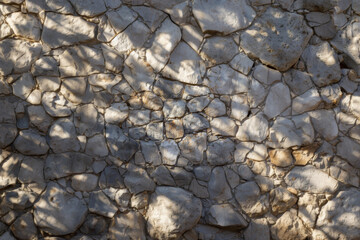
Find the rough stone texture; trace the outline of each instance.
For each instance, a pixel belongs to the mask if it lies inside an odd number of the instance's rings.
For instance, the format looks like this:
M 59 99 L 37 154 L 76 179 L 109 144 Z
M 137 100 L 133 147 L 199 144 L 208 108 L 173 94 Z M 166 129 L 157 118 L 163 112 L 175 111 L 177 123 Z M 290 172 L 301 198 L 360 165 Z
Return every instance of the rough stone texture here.
M 268 8 L 266 12 L 256 19 L 253 25 L 242 33 L 241 38 L 241 46 L 247 54 L 258 59 L 265 64 L 273 67 L 281 71 L 285 71 L 295 64 L 312 35 L 312 31 L 306 24 L 302 16 L 294 13 L 289 13 L 273 8 Z
M 155 191 L 151 196 L 149 206 L 146 217 L 147 217 L 147 229 L 149 233 L 153 238 L 162 239 L 178 238 L 181 234 L 195 226 L 200 218 L 202 209 L 201 201 L 188 192 L 180 188 L 168 187 L 157 187 Z M 175 217 L 179 214 L 183 215 L 182 218 Z
M 336 191 L 338 187 L 338 182 L 323 172 L 310 165 L 303 167 L 295 167 L 286 175 L 285 180 L 287 184 L 296 189 L 303 191 L 308 191 L 314 193 L 332 193 Z
M 38 202 L 34 206 L 35 209 L 34 214 L 34 219 L 36 226 L 37 226 L 44 231 L 52 235 L 64 235 L 72 232 L 76 230 L 84 221 L 88 210 L 84 201 L 79 199 L 63 190 L 56 182 L 50 182 L 46 190 L 41 196 Z
M 193 12 L 195 17 L 198 21 L 201 28 L 203 32 L 219 32 L 224 34 L 228 34 L 235 31 L 248 27 L 251 23 L 255 17 L 255 13 L 253 9 L 244 1 L 222 0 L 223 1 L 210 0 L 212 1 L 199 0 L 195 0 L 193 6 Z
M 360 83 L 359 36 L 360 6 L 357 0 L 70 0 L 0 0 L 0 240 L 25 239 L 192 239 L 325 239 L 356 239 L 359 234 L 357 212 L 360 160 Z

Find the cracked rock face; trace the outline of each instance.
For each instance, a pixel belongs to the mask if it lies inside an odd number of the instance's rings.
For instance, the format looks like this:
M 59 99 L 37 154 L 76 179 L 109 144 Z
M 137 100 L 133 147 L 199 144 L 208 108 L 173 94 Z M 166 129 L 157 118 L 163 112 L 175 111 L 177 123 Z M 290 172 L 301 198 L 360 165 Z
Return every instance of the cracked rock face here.
M 359 0 L 71 0 L 0 0 L 0 240 L 25 239 L 185 239 L 189 240 L 206 239 L 282 240 L 297 239 L 356 239 L 359 235 L 358 205 L 360 180 L 360 24 L 360 5 Z

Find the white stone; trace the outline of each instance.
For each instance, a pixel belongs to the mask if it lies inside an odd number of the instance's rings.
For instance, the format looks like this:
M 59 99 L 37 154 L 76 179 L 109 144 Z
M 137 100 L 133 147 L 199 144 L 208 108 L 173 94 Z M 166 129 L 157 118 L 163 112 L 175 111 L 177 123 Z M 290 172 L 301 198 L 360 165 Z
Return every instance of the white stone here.
M 34 16 L 29 14 L 25 14 L 20 12 L 16 12 L 9 15 L 6 19 L 7 22 L 13 30 L 16 35 L 34 40 L 35 41 L 39 41 L 40 39 L 40 34 L 42 26 L 41 25 L 40 21 Z
M 217 117 L 219 118 L 214 118 L 210 123 L 211 128 L 214 135 L 229 136 L 236 136 L 237 126 L 235 123 L 231 118 L 225 117 Z
M 35 86 L 35 84 L 32 75 L 29 73 L 25 73 L 14 83 L 12 84 L 13 90 L 13 94 L 25 100 L 30 94 Z
M 229 63 L 232 68 L 246 75 L 249 73 L 254 63 L 246 54 L 242 53 L 240 53 L 233 58 L 230 63 Z
M 262 113 L 255 115 L 244 121 L 244 123 L 240 126 L 236 135 L 236 138 L 242 141 L 252 141 L 261 142 L 267 137 L 268 131 L 268 122 L 263 115 Z
M 235 95 L 231 97 L 231 113 L 230 117 L 231 117 L 237 120 L 241 121 L 248 116 L 249 112 L 249 107 L 247 99 L 248 98 L 244 95 Z
M 335 139 L 338 135 L 338 128 L 334 112 L 331 110 L 319 110 L 315 111 L 309 112 L 310 118 L 311 116 L 311 121 L 313 125 L 315 130 L 325 139 L 329 141 Z
M 287 109 L 291 104 L 290 92 L 288 87 L 282 83 L 277 83 L 271 87 L 268 95 L 266 99 L 264 110 L 265 116 L 266 114 L 268 118 L 273 118 L 277 116 Z
M 281 78 L 282 76 L 280 72 L 270 68 L 269 68 L 264 65 L 260 64 L 256 66 L 254 70 L 253 77 L 259 81 L 264 84 L 269 85 L 273 84 L 275 82 L 281 81 Z
M 180 152 L 179 148 L 177 144 L 174 140 L 165 140 L 167 141 L 163 141 L 160 145 L 160 149 L 162 156 L 162 162 L 167 165 L 175 165 Z
M 115 103 L 105 110 L 105 115 L 104 113 L 105 121 L 108 123 L 113 124 L 117 124 L 121 123 L 127 118 L 129 114 L 129 110 L 128 106 L 124 103 L 120 103 Z
M 319 105 L 321 103 L 321 99 L 317 89 L 313 88 L 303 94 L 298 96 L 293 99 L 292 104 L 292 114 L 294 115 L 299 114 L 316 109 Z

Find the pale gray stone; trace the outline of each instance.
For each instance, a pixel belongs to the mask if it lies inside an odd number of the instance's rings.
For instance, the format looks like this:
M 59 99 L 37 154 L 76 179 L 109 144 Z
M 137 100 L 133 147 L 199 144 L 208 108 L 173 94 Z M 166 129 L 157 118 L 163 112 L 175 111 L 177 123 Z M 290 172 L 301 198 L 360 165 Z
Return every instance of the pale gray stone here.
M 160 165 L 151 173 L 151 177 L 153 178 L 157 185 L 163 185 L 172 186 L 176 186 L 175 182 L 171 175 L 169 170 L 165 166 L 161 165 Z
M 156 30 L 156 29 L 166 17 L 166 14 L 161 11 L 158 10 L 150 7 L 142 6 L 134 6 L 133 9 L 134 10 L 143 18 L 145 24 L 149 27 L 152 32 Z
M 340 85 L 336 84 L 333 85 L 325 87 L 320 90 L 320 94 L 322 99 L 325 104 L 326 108 L 331 108 L 339 103 L 343 93 L 340 87 Z
M 245 162 L 246 157 L 249 152 L 253 149 L 254 145 L 254 143 L 250 142 L 240 142 L 240 143 L 236 145 L 236 149 L 234 153 L 234 158 L 236 163 L 243 162 Z
M 106 11 L 106 7 L 105 6 L 104 1 L 80 0 L 70 0 L 75 9 L 78 14 L 83 16 L 90 17 L 94 17 L 103 13 Z
M 174 140 L 164 140 L 160 145 L 160 151 L 162 155 L 162 160 L 163 164 L 171 165 L 175 165 L 178 157 L 180 153 L 180 150 L 177 144 Z
M 126 213 L 121 213 L 115 216 L 112 221 L 109 230 L 109 239 L 113 240 L 130 238 L 131 239 L 135 239 L 144 240 L 146 239 L 145 230 L 145 221 L 143 217 L 140 213 L 134 211 L 130 211 Z
M 289 209 L 297 202 L 297 197 L 287 190 L 286 188 L 282 187 L 278 187 L 270 191 L 270 196 L 269 194 L 271 205 L 272 214 L 277 215 L 285 212 Z
M 303 94 L 298 96 L 293 99 L 292 104 L 292 114 L 294 115 L 299 114 L 313 110 L 317 108 L 322 101 L 318 92 L 317 89 L 313 88 Z
M 252 159 L 258 161 L 265 161 L 268 156 L 267 148 L 265 144 L 259 144 L 255 143 L 253 149 L 247 154 L 247 158 Z
M 206 71 L 205 64 L 194 50 L 185 43 L 181 41 L 175 48 L 171 54 L 169 62 L 162 71 L 162 75 L 165 77 L 176 80 L 182 82 L 192 84 L 198 84 L 202 82 L 202 78 Z
M 320 211 L 320 209 L 316 195 L 305 193 L 304 195 L 300 197 L 298 202 L 299 210 L 298 215 L 307 226 L 311 228 L 314 228 L 315 222 L 318 215 Z
M 227 65 L 223 64 L 208 69 L 207 75 L 209 80 L 208 87 L 218 94 L 229 94 L 229 95 L 246 92 L 248 91 L 249 83 L 248 78 L 244 75 L 234 70 Z
M 339 81 L 341 77 L 341 74 L 339 61 L 335 52 L 326 41 L 316 46 L 310 45 L 305 49 L 302 55 L 307 65 L 307 69 L 314 82 L 318 87 L 322 87 Z
M 7 16 L 6 20 L 7 22 L 14 32 L 18 36 L 31 39 L 35 41 L 39 41 L 40 39 L 40 34 L 42 26 L 40 22 L 34 15 L 26 14 L 20 12 L 16 12 Z
M 122 31 L 129 25 L 137 18 L 137 14 L 126 6 L 125 7 L 124 5 L 119 8 L 115 10 L 106 12 L 106 15 L 113 29 L 118 33 Z
M 202 42 L 203 38 L 203 36 L 200 29 L 199 28 L 189 24 L 187 24 L 182 26 L 182 39 L 192 48 L 196 51 L 198 51 Z
M 209 223 L 216 226 L 223 227 L 235 227 L 238 229 L 245 228 L 248 224 L 248 223 L 241 213 L 237 212 L 230 204 L 223 204 L 221 205 L 215 205 L 211 206 L 209 210 L 209 214 L 207 217 Z
M 59 95 L 58 93 L 54 92 L 45 92 L 43 95 L 42 100 L 42 104 L 45 110 L 50 116 L 57 117 L 64 117 L 68 116 L 72 114 L 71 108 L 72 104 L 65 99 L 63 95 Z
M 103 157 L 107 156 L 109 152 L 105 141 L 105 137 L 101 134 L 98 134 L 88 139 L 86 146 L 85 151 L 86 154 L 94 156 Z
M 139 148 L 139 144 L 135 141 L 129 137 L 125 136 L 121 129 L 118 126 L 114 125 L 106 125 L 106 134 L 107 144 L 109 148 L 110 152 L 113 156 L 118 158 L 122 161 L 129 161 L 133 155 L 137 152 Z
M 246 75 L 249 73 L 254 63 L 246 54 L 242 53 L 240 53 L 233 58 L 230 63 L 229 63 L 232 68 Z
M 34 76 L 59 76 L 58 65 L 57 61 L 52 57 L 50 57 L 46 56 L 48 57 L 43 57 L 39 59 L 36 61 L 35 62 L 32 69 L 32 72 Z M 46 84 L 40 83 L 44 85 Z M 56 90 L 58 89 L 53 89 Z
M 5 159 L 1 158 L 0 179 L 0 189 L 2 189 L 15 184 L 17 180 L 18 175 L 21 162 L 23 158 L 20 154 L 14 154 L 10 155 L 9 153 L 10 156 L 6 158 L 5 156 Z
M 183 100 L 169 100 L 165 101 L 163 109 L 164 117 L 167 118 L 178 118 L 183 117 L 186 111 L 186 102 Z
M 143 91 L 150 91 L 155 78 L 155 76 L 153 70 L 148 64 L 148 63 L 144 61 L 136 51 L 132 51 L 128 57 L 125 61 L 125 65 L 124 69 L 123 74 L 126 80 L 136 92 Z
M 118 209 L 108 198 L 102 191 L 94 191 L 96 192 L 91 192 L 89 198 L 89 210 L 90 212 L 110 218 L 114 216 Z
M 68 78 L 65 80 L 63 80 L 60 91 L 66 99 L 70 101 L 75 104 L 85 103 L 89 103 L 93 98 L 94 96 L 89 84 L 87 83 L 87 79 L 83 77 L 76 77 L 72 78 Z
M 201 0 L 196 0 L 193 4 L 193 13 L 199 24 L 201 28 L 204 33 L 209 32 L 218 32 L 222 33 L 226 35 L 235 31 L 248 27 L 252 22 L 256 15 L 255 11 L 243 0 L 239 1 L 227 1 L 223 0 L 219 1 L 213 0 L 209 1 Z
M 253 181 L 251 181 L 241 184 L 235 188 L 235 198 L 245 212 L 251 216 L 261 215 L 266 212 L 268 207 L 268 203 L 264 203 L 264 199 L 260 199 L 260 190 L 257 184 Z
M 11 98 L 0 98 L 0 103 L 2 107 L 0 109 L 0 121 L 1 123 L 5 123 L 14 124 L 16 121 L 16 117 L 14 109 L 14 105 L 12 103 Z
M 71 184 L 72 188 L 76 191 L 90 192 L 94 190 L 97 187 L 98 183 L 98 177 L 97 175 L 84 173 L 85 174 L 79 174 L 72 176 L 71 180 Z
M 259 106 L 265 99 L 267 95 L 268 91 L 261 83 L 254 79 L 251 79 L 250 84 L 249 90 L 247 94 L 249 104 L 251 108 L 254 108 Z
M 360 163 L 359 159 L 360 155 L 360 144 L 357 142 L 347 137 L 342 137 L 336 147 L 337 147 L 337 155 L 345 159 L 353 166 L 357 168 L 360 168 Z
M 128 116 L 129 121 L 133 123 L 135 126 L 139 126 L 147 124 L 150 122 L 150 110 L 130 110 L 129 113 L 129 118 Z
M 249 107 L 248 103 L 247 98 L 245 95 L 235 95 L 231 97 L 231 114 L 230 116 L 235 119 L 241 121 L 248 116 L 249 112 Z
M 142 47 L 148 38 L 150 34 L 150 30 L 145 24 L 138 20 L 136 20 L 130 25 L 122 32 L 117 35 L 110 43 L 110 45 L 114 47 L 118 52 L 123 53 Z
M 244 233 L 244 236 L 245 240 L 270 240 L 270 232 L 267 221 L 267 220 L 263 218 L 261 219 L 253 219 L 249 224 Z
M 188 189 L 194 177 L 192 173 L 185 170 L 184 168 L 180 167 L 170 167 L 172 168 L 168 168 L 177 186 L 180 187 Z M 179 161 L 181 159 L 180 157 Z M 179 163 L 178 165 L 180 165 Z
M 37 229 L 34 223 L 34 221 L 32 213 L 28 212 L 16 219 L 16 220 L 10 227 L 11 230 L 15 237 L 19 238 L 20 239 L 33 239 L 37 237 Z
M 42 11 L 48 11 L 61 13 L 66 14 L 74 14 L 74 10 L 71 4 L 66 0 L 58 0 L 54 1 L 44 0 L 25 0 L 25 3 L 27 11 L 33 13 L 39 13 Z
M 332 193 L 336 191 L 338 187 L 338 181 L 332 178 L 327 174 L 322 171 L 317 169 L 314 166 L 308 165 L 303 167 L 296 167 L 291 170 L 285 177 L 285 182 L 290 186 L 296 189 L 301 191 L 305 191 L 313 193 Z
M 354 0 L 352 0 L 352 9 L 358 14 L 360 14 L 360 3 L 358 1 Z
M 49 146 L 46 141 L 45 137 L 42 136 L 37 132 L 33 130 L 22 130 L 24 131 L 20 131 L 18 137 L 15 139 L 14 146 L 18 151 L 25 155 L 42 155 L 47 153 L 49 149 Z
M 210 100 L 207 96 L 199 96 L 201 97 L 196 97 L 190 100 L 187 104 L 187 108 L 188 108 L 190 112 L 199 112 L 201 111 L 209 104 Z
M 101 47 L 103 54 L 105 62 L 105 68 L 116 73 L 119 73 L 122 69 L 124 60 L 123 55 L 118 52 L 113 48 L 110 46 L 105 44 L 101 44 Z
M 360 25 L 360 22 L 356 21 L 353 21 L 343 29 L 338 31 L 336 36 L 331 42 L 335 49 L 345 54 L 344 62 L 350 67 L 354 69 L 357 73 L 359 76 L 360 74 L 360 70 L 359 66 L 360 62 L 358 43 L 359 40 L 354 36 L 356 36 L 360 33 L 359 29 Z
M 208 185 L 208 189 L 210 197 L 210 199 L 212 199 L 218 202 L 224 202 L 228 200 L 233 197 L 232 196 L 231 189 L 227 182 L 224 169 L 221 167 L 215 167 L 212 171 L 210 177 L 210 179 Z
M 82 233 L 91 235 L 94 234 L 99 234 L 103 232 L 107 226 L 107 224 L 104 217 L 93 214 L 89 214 L 81 227 L 80 230 Z
M 148 176 L 147 172 L 142 168 L 138 167 L 135 165 L 130 163 L 127 167 L 127 171 L 124 178 L 124 183 L 131 193 L 136 194 L 137 194 L 144 191 L 150 191 L 150 192 L 154 191 L 156 186 L 152 179 Z
M 334 112 L 331 110 L 319 110 L 315 111 L 309 112 L 311 119 L 312 124 L 315 130 L 325 139 L 329 141 L 335 139 L 338 135 L 338 128 Z
M 103 170 L 99 179 L 99 187 L 102 189 L 106 189 L 113 188 L 117 189 L 121 188 L 121 189 L 125 188 L 124 181 L 123 177 L 120 174 L 117 166 L 111 166 L 107 167 Z
M 167 80 L 163 78 L 160 78 L 155 82 L 154 87 L 154 93 L 166 99 L 170 98 L 174 98 L 176 99 L 181 97 L 184 87 L 185 86 L 181 83 L 177 81 Z
M 159 141 L 163 140 L 164 136 L 164 124 L 161 122 L 151 122 L 153 123 L 149 123 L 146 127 L 146 133 L 148 137 L 152 140 L 156 140 Z
M 195 165 L 197 164 L 201 164 L 203 160 L 204 156 L 204 152 L 206 151 L 207 147 L 207 134 L 205 133 L 199 133 L 197 134 L 190 134 L 184 137 L 180 143 L 179 142 L 179 147 L 181 151 L 181 155 L 190 161 Z
M 238 53 L 238 47 L 235 43 L 232 37 L 222 37 L 214 36 L 216 37 L 207 38 L 204 43 L 201 50 L 200 55 L 206 62 L 207 66 L 212 66 L 220 64 L 227 63 Z
M 224 103 L 220 100 L 218 98 L 214 98 L 210 103 L 205 109 L 206 116 L 207 115 L 211 117 L 218 117 L 226 114 L 226 107 Z
M 87 76 L 95 73 L 104 72 L 105 65 L 104 60 L 101 49 L 97 46 L 90 47 L 85 45 L 78 45 L 71 47 L 67 48 L 59 57 L 60 66 L 59 69 L 61 77 L 83 76 Z
M 156 32 L 152 43 L 150 48 L 146 52 L 146 58 L 148 62 L 155 71 L 159 72 L 163 69 L 170 57 L 171 52 L 172 52 L 180 40 L 181 38 L 181 32 L 179 28 L 168 18 L 162 22 L 160 27 Z M 181 75 L 177 76 L 180 77 Z
M 273 239 L 277 240 L 298 239 L 306 239 L 306 238 L 309 234 L 305 227 L 303 223 L 297 215 L 295 209 L 292 209 L 281 216 L 271 228 L 271 235 Z
M 192 113 L 190 114 L 189 114 L 184 117 L 183 118 L 183 124 L 185 132 L 186 133 L 191 133 L 201 131 L 206 129 L 209 128 L 209 124 L 208 120 L 199 114 L 197 113 Z
M 359 204 L 357 200 L 360 195 L 359 191 L 353 187 L 348 190 L 339 192 L 336 197 L 331 200 L 324 206 L 322 208 L 317 220 L 316 224 L 316 228 L 324 232 L 328 236 L 332 238 L 356 238 L 360 233 L 360 228 L 358 227 L 360 212 Z M 351 218 L 345 217 L 351 215 Z
M 156 110 L 161 110 L 163 106 L 163 102 L 160 97 L 151 92 L 145 92 L 142 97 L 142 101 L 145 108 L 149 108 L 147 109 L 158 111 Z
M 45 187 L 46 185 L 44 181 L 44 176 L 43 171 L 44 165 L 44 161 L 41 159 L 29 157 L 26 157 L 22 160 L 18 176 L 18 180 L 22 183 L 37 183 L 40 188 L 46 188 Z
M 31 66 L 36 60 L 40 54 L 41 50 L 41 45 L 38 43 L 32 43 L 23 40 L 5 39 L 0 42 L 0 48 L 2 51 L 0 57 L 0 74 L 5 76 L 11 73 L 22 73 L 30 71 Z
M 303 94 L 304 93 L 313 87 L 314 87 L 314 85 L 308 73 L 304 72 L 294 69 L 290 69 L 290 70 L 286 72 L 283 74 L 284 80 L 285 82 L 294 94 L 299 95 Z
M 106 122 L 110 124 L 118 124 L 123 122 L 128 117 L 129 113 L 129 109 L 126 103 L 120 102 L 121 103 L 116 103 L 112 104 L 109 108 L 108 107 L 105 111 L 104 117 Z
M 12 124 L 2 123 L 0 123 L 0 148 L 4 148 L 11 144 L 15 139 L 18 133 L 18 131 L 16 125 Z
M 271 87 L 268 95 L 266 99 L 264 110 L 265 115 L 269 118 L 273 118 L 279 115 L 291 105 L 291 101 L 289 88 L 284 84 L 282 83 L 277 83 Z
M 43 92 L 52 92 L 57 91 L 60 87 L 61 81 L 59 77 L 51 77 L 43 76 L 39 76 L 37 77 L 36 78 L 36 82 L 38 83 L 39 89 Z
M 87 169 L 91 167 L 93 161 L 92 158 L 85 154 L 77 152 L 66 152 L 68 153 L 54 154 L 49 154 L 46 159 L 45 163 L 44 172 L 45 179 L 50 180 L 64 177 L 78 173 L 84 173 Z
M 43 27 L 42 35 L 41 38 L 44 43 L 52 48 L 55 48 L 63 46 L 68 46 L 73 44 L 87 41 L 95 38 L 95 29 L 96 25 L 92 23 L 83 20 L 80 16 L 66 15 L 51 12 L 47 12 Z M 76 29 L 76 31 L 73 30 Z
M 71 151 L 79 151 L 80 149 L 80 143 L 77 137 L 75 126 L 73 122 L 69 119 L 64 118 L 60 118 L 53 123 L 49 130 L 49 144 L 52 150 L 56 153 L 66 152 Z
M 64 191 L 58 184 L 54 182 L 50 182 L 47 187 L 45 192 L 41 196 L 38 202 L 34 206 L 34 219 L 35 225 L 44 231 L 52 235 L 65 235 L 74 232 L 78 228 L 79 228 L 84 221 L 88 211 L 86 204 L 84 200 L 80 200 L 74 196 Z
M 35 87 L 35 83 L 31 74 L 29 73 L 25 73 L 15 82 L 12 85 L 13 90 L 13 94 L 24 100 L 29 96 L 31 92 Z
M 150 141 L 146 142 L 145 141 L 141 141 L 140 143 L 141 145 L 141 149 L 144 156 L 146 162 L 153 165 L 153 166 L 157 166 L 161 164 L 162 163 L 160 154 L 157 146 L 155 142 L 154 141 Z
M 228 164 L 233 162 L 233 156 L 235 148 L 235 145 L 233 141 L 228 138 L 224 139 L 220 139 L 216 141 L 212 142 L 208 144 L 208 148 L 206 152 L 207 156 L 207 160 L 210 165 L 223 165 Z
M 253 73 L 253 77 L 262 83 L 266 85 L 270 85 L 274 83 L 274 82 L 278 82 L 281 81 L 282 76 L 280 72 L 276 70 L 267 67 L 264 65 L 260 64 L 256 66 Z
M 295 64 L 299 58 L 312 35 L 312 30 L 306 24 L 302 16 L 294 13 L 284 12 L 275 8 L 268 8 L 261 16 L 256 19 L 253 25 L 241 34 L 241 46 L 248 55 L 259 59 L 263 64 L 272 66 L 280 71 L 285 71 Z M 269 24 L 274 27 L 270 28 L 269 29 Z
M 215 118 L 209 122 L 212 130 L 212 133 L 215 135 L 228 136 L 235 136 L 237 131 L 237 126 L 235 122 L 230 118 L 226 117 L 217 117 L 219 118 Z
M 180 188 L 170 187 L 157 187 L 155 191 L 151 196 L 147 213 L 146 212 L 147 224 L 147 229 L 151 237 L 158 239 L 164 239 L 179 238 L 184 232 L 193 228 L 201 217 L 202 207 L 201 201 L 190 193 Z M 183 216 L 180 218 L 176 217 L 178 216 Z
M 236 138 L 242 141 L 252 141 L 261 142 L 267 138 L 269 125 L 267 120 L 266 119 L 263 114 L 260 113 L 256 115 L 251 117 L 244 121 L 244 123 L 240 126 L 238 131 L 236 135 Z
M 104 73 L 101 73 L 99 74 L 90 75 L 88 78 L 89 85 L 90 84 L 94 86 L 100 87 L 103 89 L 109 91 L 107 92 L 111 92 L 112 87 L 113 87 L 117 84 L 122 80 L 122 77 L 120 75 L 116 75 Z

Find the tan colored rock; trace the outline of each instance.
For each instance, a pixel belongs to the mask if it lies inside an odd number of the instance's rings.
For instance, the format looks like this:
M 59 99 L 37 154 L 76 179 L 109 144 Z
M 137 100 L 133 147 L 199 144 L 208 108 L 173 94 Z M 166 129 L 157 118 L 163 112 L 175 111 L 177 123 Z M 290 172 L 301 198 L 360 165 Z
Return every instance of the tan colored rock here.
M 293 158 L 289 149 L 277 149 L 275 150 L 271 150 L 269 153 L 270 159 L 272 164 L 279 167 L 286 167 L 290 166 L 293 162 Z
M 314 145 L 307 146 L 302 148 L 298 150 L 294 150 L 292 153 L 292 154 L 295 159 L 295 165 L 304 166 L 311 160 L 314 155 L 315 151 L 317 150 L 319 146 L 318 144 L 314 144 Z
M 165 123 L 166 133 L 167 138 L 174 138 L 172 139 L 180 138 L 184 136 L 184 130 L 182 124 L 182 120 L 176 119 L 172 120 L 171 120 Z

